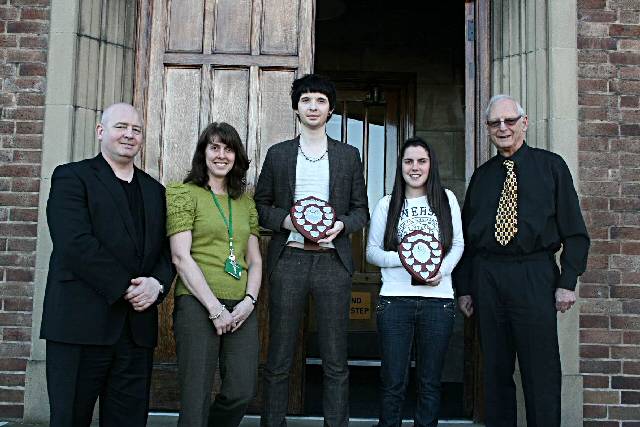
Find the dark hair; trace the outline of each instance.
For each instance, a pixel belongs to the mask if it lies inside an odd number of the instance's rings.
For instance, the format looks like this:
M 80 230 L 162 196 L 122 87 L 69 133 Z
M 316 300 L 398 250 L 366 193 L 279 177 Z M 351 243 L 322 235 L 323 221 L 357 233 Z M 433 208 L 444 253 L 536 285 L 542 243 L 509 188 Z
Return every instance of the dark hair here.
M 324 76 L 316 74 L 308 74 L 293 81 L 291 89 L 291 97 L 292 109 L 297 110 L 299 101 L 302 95 L 306 93 L 318 92 L 327 96 L 329 103 L 330 109 L 332 112 L 335 108 L 336 102 L 336 89 L 334 83 Z
M 246 174 L 250 163 L 245 150 L 238 133 L 234 127 L 224 122 L 213 122 L 206 127 L 202 132 L 199 137 L 193 157 L 190 171 L 183 182 L 190 183 L 203 187 L 208 187 L 209 178 L 205 155 L 205 151 L 208 145 L 213 142 L 215 136 L 217 135 L 222 142 L 233 150 L 235 154 L 235 159 L 233 167 L 225 178 L 226 185 L 229 196 L 234 199 L 239 198 L 244 192 L 246 188 Z
M 402 163 L 405 152 L 408 147 L 421 147 L 425 149 L 430 159 L 429 175 L 425 184 L 427 200 L 430 208 L 438 220 L 439 235 L 445 254 L 451 249 L 453 232 L 450 206 L 446 192 L 440 181 L 436 152 L 421 138 L 415 137 L 407 140 L 403 145 L 397 159 L 396 174 L 389 207 L 384 238 L 384 249 L 388 251 L 397 251 L 398 239 L 398 224 L 405 199 L 405 183 L 402 173 Z

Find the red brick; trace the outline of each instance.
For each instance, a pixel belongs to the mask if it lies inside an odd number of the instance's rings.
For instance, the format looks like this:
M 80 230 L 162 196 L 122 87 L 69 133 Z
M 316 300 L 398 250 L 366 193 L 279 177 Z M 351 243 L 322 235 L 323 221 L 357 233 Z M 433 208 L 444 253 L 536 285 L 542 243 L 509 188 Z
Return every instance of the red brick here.
M 24 392 L 25 391 L 17 389 L 0 389 L 0 401 L 7 402 L 23 402 Z M 1 344 L 0 347 L 1 349 Z
M 26 369 L 27 360 L 19 358 L 7 358 L 3 359 L 0 359 L 0 371 L 13 371 L 20 372 L 20 371 L 24 372 Z
M 580 343 L 589 344 L 617 344 L 621 343 L 622 339 L 622 333 L 619 331 L 588 330 L 587 330 L 582 330 L 579 332 L 580 338 Z
M 43 134 L 43 121 L 31 121 L 29 122 L 16 122 L 16 132 L 20 134 Z
M 23 150 L 14 150 L 13 155 L 13 161 L 17 163 L 36 164 L 40 164 L 41 160 L 42 154 L 40 150 L 31 150 L 27 151 Z
M 620 425 L 618 421 L 601 421 L 585 420 L 582 426 L 583 427 L 620 427 Z
M 615 77 L 617 72 L 616 66 L 611 64 L 579 64 L 578 69 L 578 77 L 589 78 L 604 78 L 606 79 Z
M 45 64 L 24 63 L 19 65 L 19 76 L 46 76 L 46 69 L 47 69 Z
M 579 123 L 579 134 L 582 136 L 617 136 L 619 133 L 619 125 L 616 123 Z
M 6 53 L 7 61 L 8 62 L 22 63 L 25 62 L 46 62 L 46 52 L 42 50 L 30 50 L 22 48 L 15 48 L 13 49 L 7 49 Z
M 581 277 L 581 283 L 584 284 L 592 283 L 595 284 L 616 284 L 620 283 L 620 272 L 614 271 L 601 271 L 595 270 L 593 271 L 589 270 L 584 273 Z
M 602 22 L 611 23 L 616 22 L 617 18 L 617 11 L 592 10 L 579 10 L 578 14 L 578 18 L 580 21 L 595 22 Z
M 9 144 L 9 148 L 31 148 L 33 149 L 42 147 L 42 135 L 16 135 L 14 140 Z
M 18 39 L 16 35 L 12 34 L 0 34 L 0 48 L 6 48 L 17 47 L 17 41 Z
M 611 316 L 611 329 L 637 330 L 640 330 L 640 317 L 636 316 Z
M 19 45 L 21 48 L 40 49 L 46 49 L 48 46 L 48 39 L 46 35 L 37 35 L 29 34 L 27 35 L 20 35 L 19 40 Z
M 632 124 L 628 125 L 624 124 L 620 124 L 620 135 L 627 136 L 640 136 L 640 125 L 638 124 Z
M 49 0 L 12 0 L 12 4 L 20 6 L 38 6 L 45 7 L 50 5 L 51 1 Z
M 31 313 L 18 313 L 0 312 L 0 324 L 4 326 L 22 326 L 31 327 L 31 323 L 32 319 L 31 317 Z M 0 342 L 0 348 L 3 346 Z M 12 357 L 10 356 L 3 356 L 6 357 Z
M 45 95 L 41 93 L 17 93 L 16 96 L 16 102 L 18 106 L 34 106 L 39 107 L 44 106 L 45 100 Z
M 616 254 L 620 253 L 621 248 L 621 244 L 619 242 L 611 241 L 592 241 L 589 252 L 591 254 Z
M 582 210 L 590 210 L 607 209 L 609 202 L 608 198 L 602 197 L 582 197 L 580 202 Z
M 16 20 L 18 17 L 18 9 L 12 6 L 1 6 L 0 9 L 0 20 L 8 21 L 11 20 Z
M 640 419 L 640 406 L 609 406 L 609 418 L 616 420 L 636 420 L 636 421 Z
M 623 343 L 626 344 L 640 344 L 640 332 L 630 331 L 628 331 L 623 333 Z
M 611 388 L 616 389 L 640 390 L 640 377 L 618 376 L 612 376 L 611 381 Z
M 609 54 L 607 51 L 595 50 L 578 50 L 578 61 L 581 63 L 604 63 L 608 62 Z
M 588 375 L 583 375 L 583 385 L 585 389 L 592 388 L 609 388 L 610 376 Z
M 18 328 L 14 328 L 4 327 L 2 330 L 2 336 L 3 342 L 30 342 L 31 338 L 31 328 L 24 328 L 26 327 Z M 0 379 L 0 385 L 2 382 Z
M 606 0 L 578 0 L 577 3 L 577 8 L 581 10 L 584 9 L 604 9 L 606 6 Z
M 582 181 L 579 186 L 580 194 L 588 196 L 616 196 L 620 194 L 620 184 L 616 182 L 586 182 Z
M 30 252 L 36 250 L 36 238 L 26 239 L 15 238 L 7 239 L 6 246 L 6 250 L 11 251 L 17 251 Z
M 629 25 L 613 24 L 609 26 L 609 35 L 616 37 L 640 37 L 640 26 L 636 25 Z
M 24 387 L 25 383 L 25 378 L 24 374 L 6 373 L 2 373 L 4 374 L 0 374 L 0 384 L 6 387 Z
M 5 273 L 7 281 L 15 281 L 32 282 L 34 278 L 34 273 L 33 269 L 7 268 Z
M 622 226 L 624 226 L 640 228 L 640 213 L 638 212 L 622 212 L 620 221 Z
M 49 20 L 49 14 L 48 9 L 43 8 L 25 7 L 21 9 L 20 16 L 21 20 Z
M 579 93 L 578 100 L 578 104 L 581 106 L 589 106 L 610 107 L 616 105 L 617 99 L 614 94 L 601 94 L 583 93 Z
M 592 37 L 578 36 L 577 41 L 577 45 L 578 49 L 592 49 L 615 50 L 617 47 L 616 40 L 608 37 Z
M 625 167 L 637 167 L 640 162 L 640 155 L 634 154 L 626 154 L 620 157 L 620 166 Z
M 609 255 L 598 255 L 590 254 L 588 258 L 587 268 L 592 269 L 608 269 L 610 266 L 609 259 Z
M 19 419 L 23 417 L 24 412 L 24 408 L 22 404 L 10 404 L 0 403 L 0 417 L 4 418 L 8 418 Z
M 3 303 L 4 311 L 23 312 L 31 312 L 33 306 L 33 302 L 32 298 L 22 297 L 5 297 L 2 299 Z
M 611 346 L 611 359 L 640 359 L 640 347 L 633 345 L 629 346 Z
M 7 296 L 33 296 L 33 286 L 31 283 L 17 282 L 0 282 L 0 296 L 6 297 Z
M 580 373 L 589 373 L 616 374 L 621 373 L 621 361 L 613 361 L 591 360 L 580 360 Z
M 580 327 L 583 328 L 605 328 L 605 329 L 609 328 L 609 316 L 599 315 L 584 315 L 584 314 L 580 316 Z M 583 287 L 581 285 L 580 289 Z
M 586 108 L 581 106 L 578 111 L 580 121 L 603 121 L 608 120 L 609 116 L 608 112 L 606 108 Z
M 640 23 L 640 13 L 639 11 L 627 10 L 619 10 L 619 23 L 624 24 L 636 24 Z
M 619 239 L 636 240 L 640 240 L 640 229 L 632 227 L 611 227 L 611 239 Z
M 9 206 L 23 206 L 30 207 L 37 206 L 38 202 L 38 195 L 31 193 L 24 193 L 4 192 L 0 194 L 0 205 Z M 2 233 L 9 229 L 4 229 L 0 228 L 0 235 L 7 235 Z
M 583 418 L 605 418 L 607 415 L 607 406 L 603 405 L 589 405 L 585 404 L 583 407 Z
M 617 41 L 617 48 L 620 52 L 621 51 L 627 50 L 634 51 L 640 50 L 640 40 L 634 39 L 621 39 Z
M 583 394 L 584 403 L 603 404 L 619 404 L 621 399 L 621 391 L 605 391 L 585 390 Z
M 49 27 L 47 22 L 27 21 L 16 21 L 7 23 L 6 33 L 24 33 L 47 34 L 48 32 L 48 27 Z
M 624 242 L 621 246 L 621 252 L 622 254 L 633 255 L 640 255 L 640 242 Z
M 629 168 L 626 168 L 621 171 L 620 179 L 623 181 L 640 181 L 640 168 L 633 169 Z
M 13 253 L 9 253 L 5 252 L 0 254 L 0 265 L 6 266 L 19 267 L 31 267 L 35 266 L 35 254 Z
M 40 182 L 39 178 L 12 178 L 11 188 L 13 192 L 39 192 Z M 40 163 L 38 162 L 41 152 L 33 152 L 38 155 L 34 155 L 34 159 L 30 159 L 30 163 Z M 14 161 L 21 161 L 16 159 L 14 157 Z M 21 160 L 25 162 L 25 159 Z
M 640 299 L 640 286 L 621 285 L 619 286 L 614 285 L 610 287 L 610 298 L 621 298 Z
M 620 96 L 620 107 L 636 108 L 639 106 L 640 102 L 640 97 L 636 96 L 628 96 L 624 95 L 626 96 Z
M 621 402 L 619 403 L 626 404 L 640 404 L 640 392 L 634 391 L 622 391 L 621 394 Z
M 609 358 L 609 347 L 604 345 L 581 345 L 579 353 L 581 358 L 586 359 L 602 359 Z M 583 328 L 582 323 L 579 327 Z
M 623 309 L 623 313 L 628 314 L 640 314 L 640 300 L 636 300 L 638 301 L 623 301 L 622 304 Z
M 640 94 L 640 81 L 634 80 L 613 80 L 609 82 L 609 87 L 612 92 L 617 92 L 626 95 L 635 95 Z
M 578 289 L 578 293 L 581 298 L 609 298 L 609 287 L 605 285 L 591 285 L 582 283 Z
M 623 373 L 627 375 L 640 375 L 640 362 L 636 361 L 623 361 Z

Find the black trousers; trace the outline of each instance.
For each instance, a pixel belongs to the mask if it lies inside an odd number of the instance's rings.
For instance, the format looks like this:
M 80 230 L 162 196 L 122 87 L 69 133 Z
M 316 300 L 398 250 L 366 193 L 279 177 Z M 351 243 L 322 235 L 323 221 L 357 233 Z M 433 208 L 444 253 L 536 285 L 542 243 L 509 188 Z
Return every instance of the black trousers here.
M 324 426 L 329 427 L 348 427 L 349 411 L 347 349 L 347 338 L 351 292 L 351 276 L 339 259 L 336 251 L 318 252 L 286 247 L 283 252 L 269 280 L 270 293 L 269 298 L 269 341 L 268 358 L 264 370 L 264 405 L 261 420 L 261 427 L 286 427 L 285 416 L 288 408 L 289 380 L 299 329 L 305 313 L 308 296 L 313 295 L 318 329 L 318 339 L 323 371 L 323 404 Z
M 124 426 L 133 427 L 146 426 L 148 411 L 153 349 L 137 346 L 132 340 L 129 326 L 127 322 L 119 339 L 114 345 L 107 346 L 70 344 L 51 341 L 47 341 L 46 373 L 50 408 L 50 427 L 88 427 L 91 423 L 92 416 L 96 401 L 100 399 L 99 417 L 101 427 Z
M 549 254 L 539 254 L 517 258 L 475 257 L 474 272 L 477 287 L 473 297 L 479 315 L 480 337 L 484 360 L 484 369 L 486 420 L 486 427 L 516 427 L 516 390 L 513 378 L 516 354 L 519 363 L 525 400 L 528 427 L 560 427 L 561 371 L 557 331 L 555 301 L 555 284 L 559 274 L 558 267 Z

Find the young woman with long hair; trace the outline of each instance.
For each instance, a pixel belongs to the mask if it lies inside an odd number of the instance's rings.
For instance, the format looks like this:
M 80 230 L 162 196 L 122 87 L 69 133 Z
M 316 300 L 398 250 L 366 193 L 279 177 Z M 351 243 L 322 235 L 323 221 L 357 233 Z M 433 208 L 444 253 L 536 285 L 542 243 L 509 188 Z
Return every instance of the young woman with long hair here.
M 402 419 L 402 411 L 413 347 L 415 348 L 416 365 L 417 403 L 414 417 L 415 425 L 421 427 L 437 426 L 440 401 L 442 367 L 453 326 L 456 309 L 451 279 L 451 274 L 462 254 L 464 246 L 461 227 L 460 211 L 455 195 L 441 184 L 435 151 L 422 138 L 411 138 L 404 143 L 398 156 L 394 186 L 391 194 L 384 197 L 379 201 L 372 215 L 366 252 L 368 262 L 381 267 L 382 285 L 376 312 L 382 362 L 381 369 L 381 384 L 380 427 L 400 426 Z M 438 274 L 424 284 L 413 279 L 402 264 L 397 249 L 404 236 L 416 230 L 431 232 L 442 244 L 444 256 Z

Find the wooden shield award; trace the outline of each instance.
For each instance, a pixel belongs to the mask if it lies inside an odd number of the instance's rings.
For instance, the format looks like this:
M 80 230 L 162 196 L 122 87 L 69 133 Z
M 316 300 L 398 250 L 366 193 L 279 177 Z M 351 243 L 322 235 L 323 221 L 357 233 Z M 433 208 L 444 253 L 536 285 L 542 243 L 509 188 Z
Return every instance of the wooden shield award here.
M 335 210 L 325 201 L 315 197 L 310 196 L 299 200 L 294 204 L 290 210 L 293 224 L 297 231 L 307 239 L 316 243 L 320 240 L 326 237 L 327 230 L 331 229 L 336 220 Z
M 427 284 L 426 280 L 435 276 L 438 272 L 440 268 L 443 256 L 443 251 L 441 243 L 433 234 L 419 230 L 406 234 L 398 246 L 398 252 L 402 263 L 407 271 L 421 284 Z

